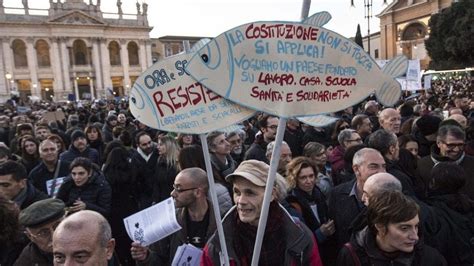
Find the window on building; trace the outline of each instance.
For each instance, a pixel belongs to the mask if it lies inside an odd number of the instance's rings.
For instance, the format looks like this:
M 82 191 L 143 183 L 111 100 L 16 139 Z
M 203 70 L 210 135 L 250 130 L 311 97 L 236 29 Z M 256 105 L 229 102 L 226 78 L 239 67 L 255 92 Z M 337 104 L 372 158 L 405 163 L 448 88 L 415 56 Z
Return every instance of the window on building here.
M 379 49 L 375 49 L 374 54 L 374 58 L 377 59 L 379 58 Z
M 35 48 L 36 48 L 36 52 L 38 65 L 40 67 L 47 67 L 51 66 L 50 59 L 49 44 L 44 40 L 37 40 Z
M 88 55 L 88 49 L 84 41 L 82 40 L 75 40 L 73 44 L 73 51 L 74 65 L 87 65 L 89 64 Z
M 138 45 L 135 42 L 131 41 L 133 42 L 129 42 L 129 43 L 127 46 L 129 62 L 129 65 L 139 65 L 139 64 Z
M 110 64 L 113 65 L 121 65 L 120 51 L 120 47 L 118 43 L 115 41 L 111 41 L 113 42 L 110 42 L 108 47 L 109 51 Z
M 27 67 L 28 67 L 27 56 L 26 50 L 26 46 L 25 42 L 19 39 L 17 39 L 13 41 L 12 46 L 14 58 L 14 63 L 16 68 Z

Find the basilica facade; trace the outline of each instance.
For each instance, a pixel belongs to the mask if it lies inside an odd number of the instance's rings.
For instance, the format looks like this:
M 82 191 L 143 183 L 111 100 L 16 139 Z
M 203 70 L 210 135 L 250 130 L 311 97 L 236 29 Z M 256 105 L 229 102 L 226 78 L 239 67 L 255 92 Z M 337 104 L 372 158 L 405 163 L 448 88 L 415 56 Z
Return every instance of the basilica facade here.
M 139 4 L 133 14 L 124 13 L 121 7 L 122 3 L 117 0 L 117 13 L 105 13 L 100 10 L 100 1 L 86 3 L 81 0 L 50 1 L 50 9 L 29 9 L 27 0 L 22 0 L 23 8 L 7 8 L 0 0 L 0 98 L 4 100 L 13 93 L 23 97 L 32 96 L 36 99 L 43 99 L 59 101 L 76 99 L 91 99 L 127 95 L 136 78 L 153 63 L 151 41 L 149 33 L 153 29 L 147 23 L 147 3 Z

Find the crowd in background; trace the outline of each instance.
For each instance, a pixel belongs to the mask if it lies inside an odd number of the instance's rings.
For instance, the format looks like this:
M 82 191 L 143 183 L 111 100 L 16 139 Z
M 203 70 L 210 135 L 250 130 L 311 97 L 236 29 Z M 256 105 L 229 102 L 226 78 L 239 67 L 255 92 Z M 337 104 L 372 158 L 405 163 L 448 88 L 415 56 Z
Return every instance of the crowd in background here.
M 474 81 L 465 77 L 460 79 L 440 80 L 432 82 L 432 89 L 418 94 L 407 94 L 394 108 L 384 108 L 373 97 L 334 114 L 338 119 L 335 123 L 317 128 L 293 119 L 288 120 L 281 149 L 277 182 L 277 200 L 294 219 L 299 221 L 313 233 L 323 265 L 380 265 L 392 261 L 393 265 L 474 265 L 474 124 Z M 161 131 L 149 127 L 134 118 L 124 100 L 99 100 L 77 103 L 30 103 L 28 112 L 20 113 L 16 101 L 10 100 L 0 108 L 0 265 L 25 265 L 25 246 L 40 249 L 48 262 L 53 263 L 52 247 L 41 246 L 40 236 L 30 232 L 28 218 L 21 219 L 23 211 L 36 202 L 51 198 L 62 201 L 66 215 L 86 210 L 94 211 L 106 218 L 111 227 L 112 236 L 116 241 L 113 263 L 125 265 L 145 264 L 152 266 L 153 248 L 139 254 L 140 246 L 136 245 L 136 254 L 123 225 L 124 218 L 172 196 L 178 208 L 210 199 L 196 192 L 193 198 L 184 200 L 177 194 L 186 191 L 176 186 L 177 176 L 201 175 L 195 169 L 206 170 L 203 153 L 198 136 Z M 269 164 L 272 155 L 279 118 L 268 114 L 259 113 L 241 124 L 241 131 L 208 133 L 207 138 L 220 214 L 222 218 L 235 205 L 235 185 L 228 179 L 244 161 L 255 160 Z M 194 234 L 200 234 L 202 240 L 180 240 L 203 248 L 213 231 L 209 235 L 189 229 Z M 173 257 L 169 242 L 162 263 L 170 264 Z M 52 112 L 64 113 L 64 119 L 53 120 L 45 115 Z M 237 250 L 238 254 L 251 251 Z M 268 262 L 273 259 L 268 251 Z M 393 223 L 400 227 L 392 230 Z

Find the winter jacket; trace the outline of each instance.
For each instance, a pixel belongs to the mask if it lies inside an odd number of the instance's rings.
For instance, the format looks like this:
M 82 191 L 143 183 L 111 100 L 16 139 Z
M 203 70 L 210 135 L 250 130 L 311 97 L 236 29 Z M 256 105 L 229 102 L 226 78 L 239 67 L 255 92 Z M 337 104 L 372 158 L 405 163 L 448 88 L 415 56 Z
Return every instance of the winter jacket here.
M 416 183 L 418 187 L 417 191 L 426 191 L 428 187 L 429 183 L 431 179 L 431 171 L 435 164 L 439 162 L 453 162 L 457 164 L 462 167 L 465 171 L 467 179 L 466 180 L 466 184 L 461 188 L 460 192 L 465 194 L 469 196 L 473 201 L 474 199 L 474 157 L 467 155 L 463 153 L 460 158 L 454 161 L 447 157 L 440 156 L 439 148 L 435 145 L 433 145 L 431 151 L 431 155 L 424 157 L 418 160 L 417 177 L 416 175 L 417 181 Z
M 76 200 L 82 200 L 86 205 L 86 209 L 96 211 L 107 217 L 110 213 L 112 197 L 111 199 L 112 191 L 110 186 L 103 175 L 95 171 L 86 183 L 80 187 L 76 186 L 71 176 L 69 176 L 65 179 L 58 192 L 57 198 L 63 200 L 66 206 L 69 207 L 73 205 Z
M 259 136 L 256 136 L 255 142 L 250 146 L 245 155 L 245 156 L 244 160 L 248 160 L 253 159 L 258 160 L 264 162 L 268 164 L 269 162 L 266 156 L 266 150 L 268 143 L 265 142 L 262 135 L 257 135 Z
M 354 254 L 345 245 L 340 251 L 336 263 L 337 266 L 350 266 L 354 265 L 369 266 L 384 266 L 388 265 L 397 266 L 443 266 L 447 265 L 445 259 L 434 249 L 424 244 L 422 238 L 415 244 L 414 251 L 410 253 L 401 252 L 396 258 L 389 258 L 383 254 L 376 244 L 375 235 L 366 227 L 361 231 L 354 233 L 350 241 Z M 359 263 L 355 262 L 358 258 Z
M 44 162 L 42 162 L 32 170 L 28 177 L 29 180 L 36 188 L 44 193 L 47 193 L 46 182 L 54 178 L 54 175 L 55 171 L 51 172 L 48 169 Z M 69 166 L 69 162 L 63 161 L 59 161 L 58 159 L 59 165 L 58 177 L 64 177 L 70 174 Z M 56 163 L 56 167 L 58 167 L 58 163 Z
M 155 147 L 152 152 L 150 157 L 147 162 L 140 154 L 137 150 L 133 150 L 133 153 L 131 157 L 131 163 L 133 167 L 133 179 L 136 183 L 136 187 L 137 191 L 134 193 L 138 196 L 137 201 L 139 205 L 139 209 L 144 209 L 150 206 L 153 201 L 152 197 L 153 191 L 153 179 L 156 175 L 156 166 L 159 155 L 158 151 Z
M 284 265 L 309 265 L 311 266 L 322 265 L 320 258 L 317 244 L 310 230 L 303 224 L 294 222 L 286 212 L 284 212 L 283 226 L 285 233 L 283 237 L 286 245 L 286 249 L 285 254 L 280 254 Z M 222 221 L 227 249 L 231 266 L 238 266 L 242 265 L 239 258 L 238 259 L 233 245 L 234 241 L 234 228 L 236 225 L 235 215 L 236 217 L 236 207 L 233 207 Z M 220 265 L 219 253 L 221 252 L 219 238 L 216 231 L 204 248 L 202 257 L 201 258 L 201 266 L 205 266 Z M 279 207 L 283 209 L 280 205 Z
M 22 210 L 26 208 L 35 202 L 38 201 L 49 198 L 47 196 L 47 195 L 38 190 L 29 182 L 27 182 L 27 184 L 25 188 L 19 192 L 19 194 L 13 198 L 13 200 L 19 207 L 20 205 L 20 210 Z
M 175 178 L 178 172 L 176 166 L 169 166 L 166 161 L 166 160 L 160 157 L 158 161 L 156 166 L 155 175 L 153 179 L 153 191 L 152 195 L 154 204 L 160 202 L 170 197 L 170 193 L 172 192 Z
M 177 221 L 182 228 L 182 229 L 171 235 L 163 239 L 158 242 L 151 245 L 149 250 L 149 254 L 145 261 L 137 261 L 137 266 L 147 265 L 151 266 L 158 265 L 170 265 L 174 257 L 179 246 L 189 242 L 187 238 L 188 231 L 187 226 L 187 208 L 180 208 L 176 210 L 176 217 Z M 212 208 L 212 204 L 208 201 L 209 215 L 209 224 L 207 229 L 205 242 L 213 235 L 216 229 L 215 216 Z
M 99 163 L 99 155 L 97 151 L 95 149 L 88 147 L 82 152 L 78 150 L 72 145 L 70 145 L 70 148 L 66 151 L 60 154 L 60 155 L 59 159 L 68 162 L 72 162 L 75 158 L 82 157 L 90 159 L 92 162 L 98 165 Z
M 15 262 L 14 266 L 25 266 L 29 265 L 46 266 L 53 265 L 53 254 L 51 253 L 47 253 L 39 249 L 37 245 L 32 242 L 30 242 L 23 250 L 19 257 L 18 258 Z

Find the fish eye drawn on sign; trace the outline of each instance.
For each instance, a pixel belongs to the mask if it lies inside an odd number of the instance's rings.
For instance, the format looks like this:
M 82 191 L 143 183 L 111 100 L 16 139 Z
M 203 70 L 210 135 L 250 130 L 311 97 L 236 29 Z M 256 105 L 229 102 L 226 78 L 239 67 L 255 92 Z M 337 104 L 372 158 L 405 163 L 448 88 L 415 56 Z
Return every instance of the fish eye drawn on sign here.
M 153 65 L 140 75 L 133 86 L 130 95 L 130 109 L 135 118 L 147 126 L 165 131 L 178 132 L 192 134 L 203 134 L 229 126 L 242 121 L 254 115 L 255 111 L 233 103 L 221 97 L 190 77 L 185 68 L 193 54 L 181 54 L 163 60 Z
M 403 56 L 395 58 L 380 70 L 375 61 L 359 46 L 350 40 L 323 27 L 332 18 L 328 12 L 321 12 L 315 14 L 302 22 L 284 22 L 276 21 L 247 23 L 220 34 L 195 53 L 188 65 L 186 70 L 198 81 L 225 98 L 248 107 L 283 117 L 301 116 L 335 112 L 360 102 L 375 91 L 375 95 L 382 104 L 389 106 L 394 105 L 401 96 L 400 84 L 394 79 L 406 73 L 407 59 Z

